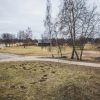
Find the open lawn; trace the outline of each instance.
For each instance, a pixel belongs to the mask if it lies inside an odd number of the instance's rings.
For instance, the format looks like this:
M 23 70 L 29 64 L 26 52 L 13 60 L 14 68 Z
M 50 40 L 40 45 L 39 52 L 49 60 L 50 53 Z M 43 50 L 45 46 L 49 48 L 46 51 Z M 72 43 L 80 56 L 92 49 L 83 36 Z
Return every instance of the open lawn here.
M 86 44 L 85 46 L 85 50 L 89 50 L 88 51 L 90 50 L 95 51 L 100 51 L 100 44 L 94 45 L 90 44 Z
M 31 56 L 49 56 L 50 58 L 51 54 L 48 49 L 50 48 L 46 47 L 42 48 L 38 46 L 29 46 L 25 48 L 22 46 L 18 46 L 16 47 L 12 47 L 2 48 L 0 49 L 0 53 L 8 53 L 20 55 Z M 85 47 L 85 51 L 83 53 L 83 59 L 84 61 L 95 62 L 100 62 L 100 50 L 98 49 L 97 48 L 97 47 L 90 44 L 87 44 Z M 66 47 L 62 49 L 62 53 L 65 58 L 66 55 L 67 60 L 70 60 L 72 50 L 73 49 L 68 46 L 66 46 Z M 52 51 L 54 55 L 54 57 L 57 57 L 61 55 L 59 54 L 58 56 L 58 48 L 57 47 L 53 47 L 53 50 Z M 79 51 L 78 53 L 80 53 Z
M 0 48 L 0 53 L 10 53 L 24 55 L 48 55 L 49 53 L 49 49 L 48 51 L 49 47 L 45 47 L 43 48 L 39 46 L 28 46 L 25 48 L 22 46 L 15 46 L 13 47 L 6 47 Z M 86 44 L 85 49 L 87 51 L 100 51 L 100 48 L 98 48 L 99 46 L 94 45 L 90 44 Z M 62 53 L 64 54 L 68 53 L 72 51 L 72 48 L 68 46 L 67 46 L 62 49 Z M 54 54 L 58 54 L 58 53 L 57 50 L 58 52 L 58 47 L 53 47 L 53 52 Z
M 0 100 L 99 100 L 100 98 L 100 68 L 96 68 L 82 67 L 73 65 L 69 65 L 57 63 L 45 62 L 11 62 L 7 63 L 0 63 Z
M 46 56 L 51 55 L 48 49 L 48 47 L 42 48 L 38 46 L 29 46 L 25 48 L 23 46 L 20 46 L 16 47 L 12 47 L 2 48 L 0 49 L 0 53 L 9 53 L 23 55 L 33 55 L 42 56 Z M 71 50 L 68 46 L 68 48 L 66 48 L 63 50 L 62 51 L 65 55 L 67 53 Z M 57 49 L 55 46 L 53 49 L 53 53 L 56 54 L 58 54 Z

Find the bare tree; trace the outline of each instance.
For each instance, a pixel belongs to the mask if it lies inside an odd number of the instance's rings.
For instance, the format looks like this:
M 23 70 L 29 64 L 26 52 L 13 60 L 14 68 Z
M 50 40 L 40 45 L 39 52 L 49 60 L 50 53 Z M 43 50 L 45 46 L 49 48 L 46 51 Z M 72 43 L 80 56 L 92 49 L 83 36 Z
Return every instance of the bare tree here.
M 79 27 L 80 27 L 78 31 L 77 30 L 78 36 L 77 36 L 80 40 L 80 45 L 79 45 L 81 53 L 80 54 L 80 60 L 82 60 L 82 57 L 85 45 L 87 43 L 87 39 L 90 38 L 92 38 L 92 40 L 98 31 L 97 26 L 98 28 L 99 17 L 96 11 L 96 7 L 93 8 L 93 9 L 89 11 L 86 9 L 85 9 L 83 14 L 81 15 L 84 16 L 80 19 L 80 23 Z
M 15 36 L 13 34 L 7 33 L 3 33 L 2 36 L 1 36 L 4 43 L 6 47 L 9 46 L 11 46 L 9 45 L 14 43 Z
M 28 27 L 26 31 L 26 38 L 30 40 L 32 40 L 32 31 L 30 27 Z
M 61 39 L 64 37 L 60 37 L 59 39 L 59 36 L 61 32 L 59 28 L 59 24 L 60 26 L 59 22 L 60 21 L 56 19 L 56 21 L 53 26 L 53 37 L 54 37 L 56 41 L 56 45 L 58 49 L 58 55 L 59 53 L 62 58 L 63 56 L 62 51 L 64 48 L 64 39 Z
M 29 28 L 25 31 L 19 31 L 18 36 L 19 41 L 22 42 L 23 42 L 24 48 L 28 45 L 29 45 L 30 42 L 32 42 L 32 32 L 31 28 L 27 27 Z
M 94 8 L 91 10 L 87 7 L 86 2 L 87 4 L 86 0 L 63 0 L 62 8 L 61 9 L 59 14 L 60 22 L 61 26 L 60 24 L 60 29 L 66 32 L 66 35 L 70 36 L 72 43 L 72 47 L 73 47 L 71 59 L 74 59 L 76 55 L 77 59 L 78 61 L 79 59 L 82 60 L 82 56 L 85 44 L 85 38 L 92 37 L 93 37 L 93 33 L 95 33 L 95 28 L 97 24 L 96 8 Z M 81 44 L 81 53 L 79 57 L 79 54 L 77 52 L 77 47 L 76 49 L 77 45 L 76 42 L 78 38 L 82 39 Z
M 17 35 L 19 42 L 19 43 L 24 43 L 24 31 L 22 30 L 20 31 L 19 31 Z M 22 44 L 20 44 L 20 45 L 21 45 Z
M 49 0 L 47 0 L 46 14 L 46 18 L 44 23 L 45 29 L 45 33 L 47 34 L 45 34 L 50 42 L 50 46 L 49 50 L 52 54 L 52 28 L 51 15 L 51 1 Z M 53 57 L 53 54 L 52 55 Z
M 63 6 L 60 13 L 61 27 L 62 30 L 66 31 L 66 34 L 70 34 L 71 40 L 72 38 L 73 49 L 71 59 L 74 59 L 75 54 L 77 58 L 79 61 L 79 57 L 77 53 L 75 44 L 76 36 L 76 24 L 77 18 L 78 14 L 77 16 L 78 10 L 74 9 L 78 7 L 76 7 L 77 5 L 77 1 L 80 1 L 78 0 L 74 0 L 76 1 L 70 0 L 63 0 Z

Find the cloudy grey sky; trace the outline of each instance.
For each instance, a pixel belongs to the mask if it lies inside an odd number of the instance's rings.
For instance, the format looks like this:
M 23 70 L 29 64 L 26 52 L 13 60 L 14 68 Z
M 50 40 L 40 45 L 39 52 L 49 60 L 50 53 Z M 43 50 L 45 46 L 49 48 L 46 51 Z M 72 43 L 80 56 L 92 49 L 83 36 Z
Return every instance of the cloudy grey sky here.
M 44 32 L 43 19 L 44 21 L 45 17 L 46 0 L 0 0 L 0 34 L 3 33 L 7 32 L 15 34 L 16 33 L 20 30 L 25 30 L 28 26 L 31 27 L 32 30 L 35 38 L 40 38 L 42 33 Z M 51 0 L 53 5 L 52 10 L 53 8 L 52 15 L 55 16 L 57 14 L 58 10 L 58 8 L 60 0 Z M 100 10 L 100 0 L 86 0 L 89 1 L 90 7 L 93 3 L 98 5 L 98 10 Z

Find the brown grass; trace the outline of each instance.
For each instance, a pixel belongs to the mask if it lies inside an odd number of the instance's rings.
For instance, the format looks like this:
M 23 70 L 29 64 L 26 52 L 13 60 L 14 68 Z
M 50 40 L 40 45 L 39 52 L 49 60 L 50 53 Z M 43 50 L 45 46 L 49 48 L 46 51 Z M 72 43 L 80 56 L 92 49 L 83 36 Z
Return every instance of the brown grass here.
M 99 100 L 100 98 L 100 68 L 96 68 L 82 67 L 79 66 L 54 63 L 46 62 L 10 62 L 8 63 L 0 63 L 0 100 Z
M 10 53 L 22 55 L 35 55 L 39 56 L 37 55 L 42 56 L 46 56 L 51 55 L 51 54 L 48 49 L 48 47 L 43 48 L 36 46 L 29 46 L 25 48 L 23 46 L 20 46 L 16 47 L 9 47 L 0 49 L 0 53 Z M 64 48 L 66 49 L 62 50 L 63 54 L 64 54 L 68 53 L 71 49 L 68 47 L 69 48 Z M 56 54 L 54 55 L 58 54 L 57 49 L 57 47 L 54 47 L 53 50 L 53 54 Z

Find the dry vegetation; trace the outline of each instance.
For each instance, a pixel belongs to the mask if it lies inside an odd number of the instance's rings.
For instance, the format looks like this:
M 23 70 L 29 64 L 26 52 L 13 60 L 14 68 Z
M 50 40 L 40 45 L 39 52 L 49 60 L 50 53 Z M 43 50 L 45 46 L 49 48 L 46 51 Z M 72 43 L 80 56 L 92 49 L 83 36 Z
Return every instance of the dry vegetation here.
M 100 51 L 100 47 L 99 49 L 100 45 L 100 44 L 95 45 L 91 44 L 86 44 L 85 49 L 85 50 L 92 51 Z
M 0 50 L 0 53 L 8 53 L 22 55 L 31 56 L 29 55 L 36 56 L 51 56 L 51 54 L 48 50 L 48 47 L 40 48 L 42 47 L 36 46 L 29 46 L 25 48 L 22 46 L 16 46 L 14 47 L 1 48 Z M 85 46 L 85 50 L 83 54 L 83 61 L 86 61 L 99 63 L 100 61 L 100 48 L 96 48 L 99 46 L 88 44 Z M 62 53 L 65 58 L 66 55 L 67 60 L 70 60 L 72 48 L 68 47 L 70 46 L 66 46 L 62 49 Z M 57 47 L 53 47 L 53 53 L 55 57 L 57 57 L 61 55 L 59 54 L 58 56 L 58 48 Z M 80 53 L 79 51 L 78 53 Z
M 29 46 L 25 48 L 22 46 L 17 46 L 13 47 L 5 47 L 0 49 L 0 53 L 9 53 L 23 55 L 33 55 L 46 56 L 50 55 L 49 50 L 48 52 L 48 47 L 45 47 L 43 48 L 39 46 Z M 88 44 L 85 46 L 85 50 L 88 51 L 100 51 L 99 48 L 96 48 L 99 46 Z M 65 54 L 71 53 L 72 48 L 71 48 L 68 46 L 67 46 L 62 49 L 62 53 Z M 58 48 L 57 47 L 53 47 L 53 54 L 57 55 L 58 54 L 57 50 L 58 52 Z
M 36 46 L 29 46 L 25 48 L 23 46 L 19 46 L 17 47 L 12 47 L 2 48 L 0 49 L 0 53 L 10 53 L 22 55 L 33 55 L 42 56 L 46 56 L 51 55 L 48 50 L 48 47 L 40 48 L 42 47 Z M 66 48 L 62 51 L 64 54 L 68 53 L 71 49 L 68 47 Z M 56 54 L 58 54 L 57 49 L 57 47 L 54 47 L 53 49 L 53 53 Z
M 8 53 L 21 55 L 32 56 L 51 56 L 51 54 L 48 49 L 49 49 L 49 47 L 45 47 L 43 48 L 39 46 L 28 46 L 25 48 L 22 46 L 15 46 L 13 47 L 8 47 L 2 48 L 0 49 L 0 53 Z M 100 61 L 100 48 L 98 48 L 99 46 L 100 45 L 86 44 L 85 49 L 83 53 L 83 61 L 90 62 L 94 62 L 99 63 Z M 67 45 L 62 49 L 62 53 L 65 59 L 70 60 L 72 48 Z M 55 58 L 59 56 L 59 57 L 62 55 L 58 54 L 58 49 L 57 47 L 53 47 L 53 53 Z M 79 48 L 78 50 L 77 48 L 78 54 L 80 54 Z
M 7 63 L 0 63 L 0 100 L 99 100 L 100 96 L 100 69 L 98 68 L 92 68 L 82 67 L 71 65 L 61 64 L 46 62 L 11 62 Z

